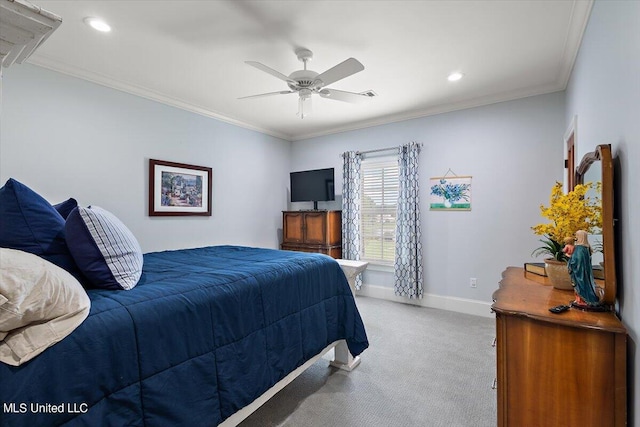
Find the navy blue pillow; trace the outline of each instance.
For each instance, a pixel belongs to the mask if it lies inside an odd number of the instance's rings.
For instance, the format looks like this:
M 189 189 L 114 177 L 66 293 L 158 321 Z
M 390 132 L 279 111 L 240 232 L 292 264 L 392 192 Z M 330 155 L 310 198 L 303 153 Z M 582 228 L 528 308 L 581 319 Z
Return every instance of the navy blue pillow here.
M 65 219 L 65 221 L 69 214 L 74 208 L 78 206 L 77 201 L 73 198 L 69 198 L 69 199 L 60 203 L 53 205 L 53 206 L 64 219 Z
M 129 290 L 136 286 L 142 274 L 143 260 L 142 250 L 137 240 L 130 230 L 113 214 L 97 206 L 85 207 L 77 207 L 72 210 L 65 224 L 69 249 L 82 273 L 90 282 L 93 286 L 104 289 L 123 290 Z
M 65 242 L 65 220 L 50 203 L 25 185 L 11 178 L 5 184 L 0 190 L 0 247 L 22 250 L 39 256 L 63 268 L 78 277 L 79 272 Z

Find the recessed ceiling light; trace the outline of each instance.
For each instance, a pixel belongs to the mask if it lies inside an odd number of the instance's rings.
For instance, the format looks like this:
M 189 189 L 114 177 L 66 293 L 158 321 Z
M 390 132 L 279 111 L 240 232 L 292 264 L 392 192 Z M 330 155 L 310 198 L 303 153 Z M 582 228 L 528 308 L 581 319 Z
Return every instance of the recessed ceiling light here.
M 98 31 L 103 32 L 109 32 L 111 31 L 111 27 L 105 22 L 97 18 L 90 17 L 86 17 L 84 20 L 85 23 L 93 28 Z
M 452 81 L 457 81 L 461 79 L 463 76 L 464 75 L 460 72 L 453 72 L 448 76 L 448 80 L 454 82 Z

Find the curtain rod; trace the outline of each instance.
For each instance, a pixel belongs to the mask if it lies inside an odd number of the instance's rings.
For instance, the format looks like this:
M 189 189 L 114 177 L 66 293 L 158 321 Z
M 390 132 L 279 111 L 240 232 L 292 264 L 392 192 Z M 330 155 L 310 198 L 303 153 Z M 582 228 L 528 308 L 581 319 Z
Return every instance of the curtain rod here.
M 396 150 L 400 147 L 398 146 L 394 147 L 391 147 L 378 149 L 362 151 L 356 151 L 356 154 L 360 155 L 362 154 L 366 154 L 378 152 L 389 151 Z
M 385 148 L 377 149 L 362 151 L 356 151 L 354 152 L 358 155 L 373 153 L 379 152 L 396 150 L 402 147 L 403 146 L 396 146 L 394 147 L 389 147 Z M 421 149 L 423 147 L 423 143 L 419 143 L 418 145 Z M 344 153 L 343 153 L 338 156 L 343 157 L 345 153 Z
M 371 153 L 387 151 L 396 150 L 402 147 L 403 146 L 394 146 L 396 147 L 392 147 L 377 149 L 362 151 L 356 151 L 356 154 L 367 154 Z M 418 146 L 422 148 L 423 144 L 421 142 Z

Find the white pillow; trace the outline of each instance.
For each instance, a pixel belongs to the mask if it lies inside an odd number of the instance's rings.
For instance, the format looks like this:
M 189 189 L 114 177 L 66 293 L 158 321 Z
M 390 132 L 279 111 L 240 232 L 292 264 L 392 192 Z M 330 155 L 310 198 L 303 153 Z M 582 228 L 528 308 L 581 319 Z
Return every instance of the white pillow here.
M 37 356 L 47 348 L 62 340 L 87 318 L 90 308 L 90 299 L 81 285 L 72 275 L 63 269 L 34 254 L 12 249 L 0 248 L 0 361 L 13 366 L 18 366 Z

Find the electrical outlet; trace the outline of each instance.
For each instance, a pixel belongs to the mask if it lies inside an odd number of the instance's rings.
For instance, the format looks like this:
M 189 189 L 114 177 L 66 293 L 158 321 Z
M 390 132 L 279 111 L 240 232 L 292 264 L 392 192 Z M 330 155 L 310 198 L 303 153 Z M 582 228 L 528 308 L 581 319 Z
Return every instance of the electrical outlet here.
M 470 278 L 470 287 L 475 288 L 477 287 L 477 279 L 475 278 Z

